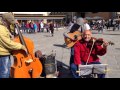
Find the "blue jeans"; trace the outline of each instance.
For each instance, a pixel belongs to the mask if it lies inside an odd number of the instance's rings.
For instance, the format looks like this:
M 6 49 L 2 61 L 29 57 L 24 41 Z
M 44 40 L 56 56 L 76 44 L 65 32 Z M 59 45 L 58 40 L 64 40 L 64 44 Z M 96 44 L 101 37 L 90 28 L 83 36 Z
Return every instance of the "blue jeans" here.
M 76 72 L 78 69 L 77 64 L 76 66 L 73 62 L 70 66 L 71 71 L 73 78 L 80 78 Z
M 72 63 L 74 63 L 74 49 L 75 48 L 71 47 L 70 60 L 69 65 L 71 66 Z
M 73 63 L 71 65 L 71 71 L 74 78 L 80 78 L 80 76 L 77 76 L 79 75 L 75 72 L 78 70 L 78 66 Z M 105 74 L 97 74 L 98 78 L 105 78 Z M 88 63 L 91 64 L 102 64 L 99 62 L 91 62 L 93 63 Z M 84 61 L 83 63 L 82 61 L 82 65 L 85 65 Z
M 10 71 L 11 63 L 10 56 L 0 56 L 0 78 L 9 78 L 10 76 Z

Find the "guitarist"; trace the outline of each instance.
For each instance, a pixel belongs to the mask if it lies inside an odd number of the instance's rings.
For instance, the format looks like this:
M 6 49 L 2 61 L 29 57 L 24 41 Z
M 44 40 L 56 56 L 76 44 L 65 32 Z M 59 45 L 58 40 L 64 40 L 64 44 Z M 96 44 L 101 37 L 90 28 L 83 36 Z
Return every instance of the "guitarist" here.
M 9 77 L 10 73 L 11 62 L 10 57 L 10 52 L 13 50 L 18 50 L 22 49 L 26 51 L 26 50 L 25 46 L 21 45 L 23 44 L 17 43 L 13 41 L 11 36 L 14 36 L 11 34 L 11 30 L 10 25 L 14 25 L 16 22 L 14 18 L 14 15 L 11 13 L 4 13 L 2 16 L 2 18 L 0 24 L 0 78 L 9 78 L 10 76 Z
M 66 37 L 72 40 L 75 40 L 71 38 L 68 36 L 68 33 L 74 33 L 76 31 L 80 31 L 80 25 L 79 25 L 75 23 L 74 25 L 73 23 L 73 25 L 69 31 L 69 32 L 64 33 L 64 37 Z M 70 63 L 69 63 L 70 65 L 70 67 L 73 62 L 74 53 L 73 50 L 74 52 L 73 47 L 71 47 L 71 54 L 70 59 Z
M 92 38 L 92 34 L 90 30 L 85 30 L 83 33 L 83 39 L 82 39 L 75 44 L 74 47 L 74 61 L 71 65 L 71 71 L 74 78 L 79 78 L 78 74 L 76 72 L 78 68 L 81 64 L 84 65 L 87 63 L 90 64 L 101 64 L 100 61 L 100 57 L 99 59 L 98 55 L 101 56 L 105 55 L 107 51 L 108 42 L 103 40 L 103 43 L 99 45 L 100 44 L 93 44 L 93 41 L 95 41 L 95 39 L 92 39 Z M 105 74 L 100 74 L 99 73 L 98 78 L 105 78 Z M 91 49 L 92 45 L 94 45 L 92 49 L 91 51 Z M 91 45 L 90 42 L 92 40 L 92 44 Z M 89 56 L 89 60 L 88 58 Z M 91 55 L 90 53 L 91 52 Z
M 68 35 L 68 33 L 74 33 L 76 31 L 80 31 L 82 33 L 84 29 L 84 19 L 82 18 L 78 18 L 76 21 L 76 23 L 74 23 L 70 26 L 70 30 L 69 28 L 68 31 L 63 34 L 65 38 L 66 37 L 70 39 L 73 40 L 75 39 L 70 38 Z M 70 63 L 70 69 L 71 67 L 72 62 L 73 64 L 74 56 L 74 50 L 73 49 L 75 48 L 71 47 L 71 52 L 70 61 L 69 65 Z

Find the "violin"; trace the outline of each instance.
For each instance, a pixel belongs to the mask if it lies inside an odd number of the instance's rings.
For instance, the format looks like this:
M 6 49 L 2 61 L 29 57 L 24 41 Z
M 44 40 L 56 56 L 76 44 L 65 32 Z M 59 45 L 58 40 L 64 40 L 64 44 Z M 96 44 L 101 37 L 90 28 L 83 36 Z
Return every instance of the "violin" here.
M 88 41 L 88 46 L 92 46 L 93 42 L 94 42 L 94 46 L 99 46 L 103 44 L 104 43 L 104 39 L 102 38 L 98 38 L 98 39 L 94 37 L 93 36 L 89 42 Z M 108 45 L 114 45 L 114 44 L 111 40 L 110 42 L 109 40 Z

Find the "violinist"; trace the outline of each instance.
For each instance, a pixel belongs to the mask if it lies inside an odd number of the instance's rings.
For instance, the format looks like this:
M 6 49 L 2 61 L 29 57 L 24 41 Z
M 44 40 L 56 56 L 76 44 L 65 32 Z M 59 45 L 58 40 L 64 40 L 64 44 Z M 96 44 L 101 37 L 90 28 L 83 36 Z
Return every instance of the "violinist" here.
M 10 52 L 14 50 L 19 50 L 21 49 L 26 51 L 25 45 L 24 47 L 22 44 L 15 42 L 14 42 L 12 37 L 13 35 L 11 34 L 11 30 L 10 25 L 14 25 L 16 23 L 14 17 L 15 16 L 11 13 L 4 13 L 2 16 L 2 18 L 0 22 L 0 78 L 9 78 L 10 76 L 10 69 L 11 65 L 10 54 L 11 56 Z
M 82 65 L 86 65 L 86 63 L 89 64 L 101 64 L 100 61 L 100 57 L 99 59 L 98 55 L 101 56 L 105 55 L 107 51 L 108 42 L 103 40 L 104 39 L 100 39 L 98 40 L 94 38 L 92 38 L 92 34 L 90 30 L 85 30 L 83 33 L 82 40 L 78 41 L 74 46 L 74 63 L 71 64 L 71 71 L 74 78 L 79 78 L 78 74 L 76 72 L 79 66 Z M 105 78 L 105 74 L 100 74 L 99 73 L 98 78 Z M 92 51 L 91 49 L 92 47 Z

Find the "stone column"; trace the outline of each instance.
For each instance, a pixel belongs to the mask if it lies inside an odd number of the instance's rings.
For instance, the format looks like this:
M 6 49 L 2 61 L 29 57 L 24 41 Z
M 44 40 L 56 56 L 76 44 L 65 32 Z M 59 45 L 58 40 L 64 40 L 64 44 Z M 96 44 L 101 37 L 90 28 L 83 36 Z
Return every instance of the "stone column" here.
M 43 19 L 43 22 L 46 23 L 47 23 L 47 19 Z M 48 15 L 47 11 L 44 15 L 43 13 L 43 16 L 48 16 Z

